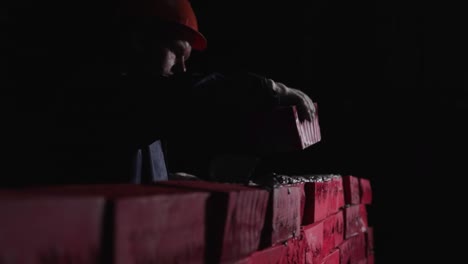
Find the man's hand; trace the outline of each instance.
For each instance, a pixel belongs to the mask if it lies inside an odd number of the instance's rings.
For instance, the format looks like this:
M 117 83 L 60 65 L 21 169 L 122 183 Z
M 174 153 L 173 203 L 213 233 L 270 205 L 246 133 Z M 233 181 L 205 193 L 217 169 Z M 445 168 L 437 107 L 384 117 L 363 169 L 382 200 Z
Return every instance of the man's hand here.
M 267 79 L 267 85 L 271 87 L 274 92 L 276 93 L 279 98 L 280 105 L 286 106 L 291 105 L 295 105 L 298 111 L 299 119 L 302 123 L 305 120 L 311 121 L 314 115 L 316 110 L 313 102 L 309 96 L 300 90 L 288 87 L 280 82 L 276 82 L 270 79 Z

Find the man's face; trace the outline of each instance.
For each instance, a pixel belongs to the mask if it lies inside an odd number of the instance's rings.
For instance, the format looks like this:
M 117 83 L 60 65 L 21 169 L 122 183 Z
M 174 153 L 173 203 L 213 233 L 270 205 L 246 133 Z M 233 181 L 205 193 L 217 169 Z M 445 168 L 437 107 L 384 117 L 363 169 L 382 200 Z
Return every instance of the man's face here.
M 187 41 L 183 40 L 170 40 L 161 43 L 153 48 L 153 51 L 151 55 L 152 59 L 152 63 L 156 70 L 160 75 L 168 77 L 178 73 L 186 72 L 186 61 L 189 59 L 192 49 L 191 45 Z

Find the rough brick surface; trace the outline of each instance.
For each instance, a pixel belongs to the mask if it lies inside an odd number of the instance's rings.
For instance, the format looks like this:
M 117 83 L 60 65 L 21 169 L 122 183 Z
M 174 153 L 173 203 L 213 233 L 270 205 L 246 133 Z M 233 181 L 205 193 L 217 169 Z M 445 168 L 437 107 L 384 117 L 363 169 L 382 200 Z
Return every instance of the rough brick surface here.
M 339 249 L 337 248 L 332 251 L 326 256 L 323 259 L 321 263 L 322 264 L 340 264 L 340 258 Z
M 333 250 L 340 244 L 341 244 L 344 238 L 344 216 L 343 211 L 339 211 L 333 215 L 328 216 L 327 218 L 323 220 L 324 229 L 323 240 L 324 240 L 323 245 L 323 250 L 324 254 L 329 254 Z
M 202 181 L 168 181 L 159 183 L 159 185 L 176 187 L 185 189 L 207 191 L 211 193 L 207 207 L 207 220 L 206 224 L 207 232 L 207 263 L 217 263 L 231 261 L 236 261 L 243 258 L 259 249 L 261 240 L 262 231 L 264 227 L 266 214 L 269 198 L 269 192 L 263 189 L 234 184 L 218 183 Z
M 330 193 L 332 184 L 331 180 L 323 181 L 325 180 L 321 180 L 314 182 L 306 182 L 304 185 L 305 197 L 306 197 L 304 210 L 304 214 L 302 222 L 302 225 L 308 225 L 324 219 L 326 218 L 330 210 L 330 200 L 331 196 Z
M 365 232 L 367 228 L 366 224 L 366 220 L 363 218 L 362 209 L 362 205 L 353 205 L 346 207 L 344 210 L 344 226 L 345 234 L 344 238 L 347 239 L 351 237 Z
M 100 263 L 102 257 L 101 252 L 102 219 L 104 211 L 104 199 L 97 197 L 63 198 L 28 195 L 1 196 L 0 204 L 0 263 L 21 263 L 36 264 L 51 263 L 64 264 L 69 263 L 86 264 L 95 264 Z
M 363 204 L 372 204 L 372 189 L 370 180 L 365 178 L 359 178 L 360 192 L 360 203 Z
M 304 183 L 299 184 L 285 185 L 275 187 L 271 192 L 269 206 L 265 221 L 265 226 L 262 237 L 262 248 L 266 248 L 276 244 L 281 243 L 291 238 L 299 236 L 301 231 L 301 225 L 303 214 L 305 197 L 304 190 Z
M 323 248 L 324 230 L 323 221 L 320 221 L 313 224 L 303 227 L 304 238 L 306 242 L 306 264 L 320 263 L 324 256 Z

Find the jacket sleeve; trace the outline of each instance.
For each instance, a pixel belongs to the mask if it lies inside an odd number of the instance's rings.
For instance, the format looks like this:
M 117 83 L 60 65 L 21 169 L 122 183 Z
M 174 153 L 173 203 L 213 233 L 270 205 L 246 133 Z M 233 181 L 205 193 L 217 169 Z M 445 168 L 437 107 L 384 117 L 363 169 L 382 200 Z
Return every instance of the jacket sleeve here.
M 169 138 L 178 142 L 194 140 L 207 143 L 207 148 L 226 149 L 227 145 L 236 141 L 227 139 L 235 137 L 240 138 L 245 137 L 245 133 L 249 133 L 248 128 L 252 119 L 252 114 L 269 111 L 278 106 L 279 100 L 277 95 L 267 84 L 267 79 L 259 75 L 247 72 L 224 73 L 214 72 L 209 74 L 189 76 L 190 84 L 181 87 L 189 87 L 184 93 L 180 92 L 181 96 L 179 101 L 180 107 L 173 108 L 173 112 L 170 128 Z M 193 144 L 189 142 L 183 144 Z
M 203 76 L 199 76 L 195 81 L 192 87 L 195 97 L 202 102 L 209 105 L 224 108 L 228 107 L 237 111 L 265 110 L 273 108 L 279 104 L 279 96 L 270 86 L 267 78 L 257 74 L 248 72 L 237 72 L 225 74 L 216 72 Z

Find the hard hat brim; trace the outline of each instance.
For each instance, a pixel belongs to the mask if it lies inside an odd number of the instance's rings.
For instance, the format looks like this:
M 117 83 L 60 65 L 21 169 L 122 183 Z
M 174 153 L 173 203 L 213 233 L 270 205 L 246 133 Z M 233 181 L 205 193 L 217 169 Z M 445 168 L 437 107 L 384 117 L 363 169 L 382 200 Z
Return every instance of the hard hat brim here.
M 205 37 L 201 33 L 190 28 L 188 28 L 192 35 L 191 39 L 189 41 L 192 47 L 192 49 L 200 51 L 205 50 L 207 46 L 207 41 Z
M 174 34 L 181 38 L 182 38 L 189 42 L 192 47 L 192 49 L 200 51 L 206 49 L 207 45 L 207 40 L 203 34 L 202 34 L 198 31 L 188 26 L 182 24 L 172 23 L 168 23 L 167 25 L 174 30 Z

